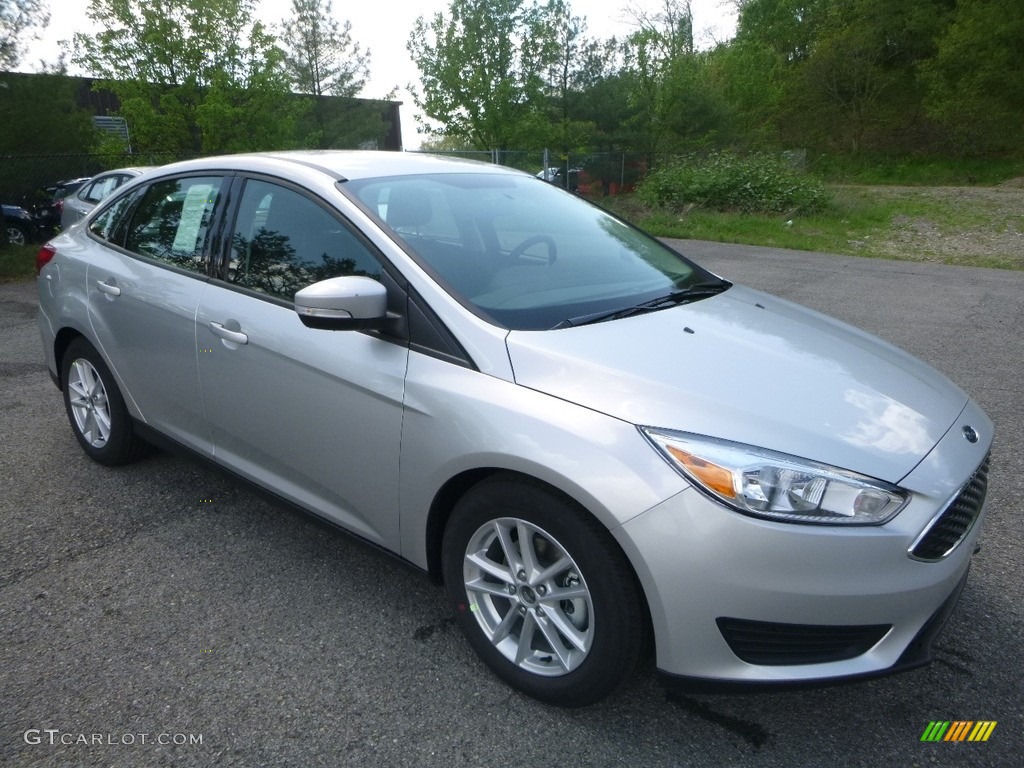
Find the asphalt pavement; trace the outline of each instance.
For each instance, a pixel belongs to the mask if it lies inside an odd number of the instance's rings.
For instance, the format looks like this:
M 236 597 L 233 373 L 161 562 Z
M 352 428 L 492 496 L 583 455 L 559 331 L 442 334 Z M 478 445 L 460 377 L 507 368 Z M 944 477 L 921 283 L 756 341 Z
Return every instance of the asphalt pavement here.
M 593 707 L 569 711 L 549 707 L 510 691 L 478 662 L 453 624 L 441 590 L 420 574 L 331 529 L 272 505 L 196 463 L 159 453 L 127 468 L 107 469 L 89 461 L 73 439 L 59 395 L 42 364 L 33 283 L 0 285 L 0 750 L 1 766 L 709 766 L 1019 766 L 1024 748 L 1024 526 L 1020 501 L 1024 494 L 1024 273 L 845 257 L 699 242 L 679 242 L 684 252 L 730 279 L 806 304 L 877 334 L 933 364 L 973 396 L 997 423 L 987 523 L 963 598 L 938 642 L 936 663 L 910 673 L 848 686 L 779 694 L 667 697 L 648 665 L 621 693 Z M 986 742 L 921 742 L 930 721 L 996 721 Z

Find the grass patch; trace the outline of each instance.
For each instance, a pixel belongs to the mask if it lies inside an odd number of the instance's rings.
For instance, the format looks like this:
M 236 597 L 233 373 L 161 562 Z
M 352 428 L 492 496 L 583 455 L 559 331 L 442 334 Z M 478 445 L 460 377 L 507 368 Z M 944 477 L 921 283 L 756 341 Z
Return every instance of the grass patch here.
M 8 282 L 26 280 L 35 276 L 35 257 L 39 247 L 35 245 L 16 246 L 9 244 L 0 245 L 0 282 Z
M 610 203 L 612 210 L 657 236 L 737 243 L 851 255 L 1024 270 L 1024 188 L 904 188 L 833 186 L 834 202 L 828 209 L 809 215 L 784 214 L 780 215 L 709 211 L 699 208 L 652 208 L 635 197 L 619 198 Z

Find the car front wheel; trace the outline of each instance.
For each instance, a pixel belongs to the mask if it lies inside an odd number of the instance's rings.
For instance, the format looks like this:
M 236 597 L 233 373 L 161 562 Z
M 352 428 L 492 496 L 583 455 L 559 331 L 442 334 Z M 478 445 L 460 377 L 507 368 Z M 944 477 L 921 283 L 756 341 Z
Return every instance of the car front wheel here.
M 85 339 L 78 338 L 69 345 L 62 360 L 61 381 L 65 405 L 72 428 L 78 441 L 87 454 L 97 462 L 111 466 L 127 463 L 139 457 L 144 451 L 145 446 L 135 435 L 127 408 L 107 365 L 96 351 Z
M 547 703 L 570 707 L 591 704 L 618 688 L 634 670 L 643 648 L 645 613 L 637 583 L 621 551 L 603 526 L 569 500 L 544 485 L 514 476 L 498 475 L 476 485 L 458 503 L 446 528 L 442 556 L 446 589 L 468 641 L 485 663 L 512 687 Z

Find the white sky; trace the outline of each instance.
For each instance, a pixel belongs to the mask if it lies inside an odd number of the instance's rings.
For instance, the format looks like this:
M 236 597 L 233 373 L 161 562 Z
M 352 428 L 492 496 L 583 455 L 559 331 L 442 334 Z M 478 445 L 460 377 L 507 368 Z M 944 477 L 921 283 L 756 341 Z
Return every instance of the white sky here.
M 420 15 L 429 18 L 437 12 L 447 12 L 449 0 L 378 0 L 374 2 L 349 2 L 345 0 L 333 0 L 333 13 L 340 22 L 351 21 L 353 38 L 371 51 L 370 78 L 361 95 L 368 98 L 382 98 L 396 85 L 399 89 L 397 99 L 403 102 L 401 113 L 405 149 L 417 149 L 422 139 L 416 134 L 415 107 L 406 86 L 418 79 L 418 72 L 405 47 L 415 20 Z M 49 0 L 52 21 L 40 39 L 31 45 L 19 68 L 24 71 L 38 70 L 38 60 L 55 61 L 59 50 L 58 42 L 71 39 L 74 33 L 88 31 L 92 28 L 86 16 L 89 0 Z M 575 15 L 586 17 L 588 34 L 593 37 L 625 36 L 634 28 L 628 8 L 638 9 L 654 14 L 663 4 L 663 0 L 570 0 Z M 735 29 L 735 12 L 726 0 L 691 0 L 696 42 L 699 47 L 709 47 L 714 41 L 730 39 Z M 277 23 L 289 15 L 292 0 L 258 0 L 257 16 L 267 23 Z

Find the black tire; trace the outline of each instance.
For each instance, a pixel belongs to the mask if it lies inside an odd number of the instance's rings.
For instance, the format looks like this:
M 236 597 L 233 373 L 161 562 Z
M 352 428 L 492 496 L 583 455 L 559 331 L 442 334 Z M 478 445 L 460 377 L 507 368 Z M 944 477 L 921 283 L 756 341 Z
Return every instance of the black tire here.
M 604 527 L 579 506 L 553 489 L 518 475 L 495 475 L 470 489 L 457 504 L 448 523 L 442 545 L 442 566 L 446 590 L 466 639 L 488 667 L 512 687 L 545 703 L 574 708 L 597 702 L 618 688 L 634 672 L 644 647 L 646 614 L 637 582 L 621 550 Z M 528 535 L 533 566 L 522 560 L 522 540 Z
M 70 342 L 61 362 L 61 382 L 67 414 L 77 440 L 89 457 L 99 463 L 109 466 L 121 465 L 135 460 L 145 453 L 147 446 L 135 435 L 131 418 L 111 372 L 98 352 L 83 337 Z

